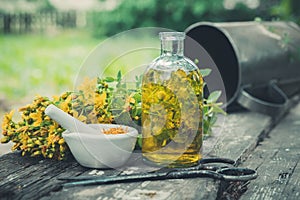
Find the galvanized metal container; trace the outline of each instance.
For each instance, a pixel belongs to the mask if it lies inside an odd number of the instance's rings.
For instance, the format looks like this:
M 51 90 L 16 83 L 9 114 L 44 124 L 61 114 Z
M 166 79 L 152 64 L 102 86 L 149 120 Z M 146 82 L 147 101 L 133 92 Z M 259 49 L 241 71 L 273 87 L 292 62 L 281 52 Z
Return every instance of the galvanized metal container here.
M 200 44 L 210 55 L 216 64 L 224 83 L 227 101 L 226 106 L 230 108 L 237 103 L 242 106 L 251 110 L 267 114 L 273 116 L 283 111 L 287 106 L 289 97 L 300 91 L 300 29 L 294 22 L 256 22 L 213 23 L 207 22 L 200 22 L 189 26 L 186 30 L 186 35 L 190 37 Z M 186 55 L 191 58 L 197 58 L 195 52 L 186 52 Z M 188 43 L 186 48 L 189 48 Z

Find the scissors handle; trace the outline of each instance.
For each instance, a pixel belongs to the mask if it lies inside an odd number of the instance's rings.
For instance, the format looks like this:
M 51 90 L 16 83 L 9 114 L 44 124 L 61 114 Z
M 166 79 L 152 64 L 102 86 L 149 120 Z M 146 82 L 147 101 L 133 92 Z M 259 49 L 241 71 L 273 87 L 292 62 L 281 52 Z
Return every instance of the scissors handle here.
M 257 174 L 256 170 L 251 169 L 247 168 L 222 168 L 218 170 L 217 169 L 216 173 L 220 174 L 223 176 L 223 180 L 230 181 L 247 181 L 252 180 L 256 178 L 257 178 Z
M 222 168 L 216 171 L 206 170 L 202 170 L 182 171 L 172 171 L 166 175 L 168 176 L 164 177 L 170 179 L 185 178 L 197 178 L 195 177 L 204 178 L 211 178 L 219 180 L 228 181 L 247 181 L 255 179 L 257 175 L 256 171 L 251 169 L 245 168 Z
M 221 174 L 214 171 L 208 170 L 192 170 L 190 171 L 171 171 L 171 172 L 167 174 L 166 178 L 168 179 L 172 179 L 189 178 L 211 178 L 219 180 L 224 180 L 224 175 Z

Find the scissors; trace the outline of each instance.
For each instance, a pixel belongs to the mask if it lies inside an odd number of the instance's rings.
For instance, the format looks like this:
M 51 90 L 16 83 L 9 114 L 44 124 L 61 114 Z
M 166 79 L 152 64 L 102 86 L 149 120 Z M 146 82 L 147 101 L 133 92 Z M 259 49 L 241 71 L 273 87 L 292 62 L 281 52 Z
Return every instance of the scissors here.
M 89 185 L 95 185 L 116 183 L 133 182 L 151 180 L 177 179 L 186 178 L 211 178 L 223 181 L 247 181 L 255 179 L 257 176 L 257 171 L 252 169 L 246 168 L 242 168 L 234 167 L 235 161 L 230 159 L 224 158 L 206 158 L 199 161 L 197 165 L 193 167 L 183 168 L 163 168 L 159 170 L 153 172 L 124 175 L 102 176 L 87 176 L 67 177 L 59 178 L 59 180 L 63 180 L 68 182 L 63 184 L 64 187 L 69 187 Z M 219 163 L 219 165 L 215 164 Z

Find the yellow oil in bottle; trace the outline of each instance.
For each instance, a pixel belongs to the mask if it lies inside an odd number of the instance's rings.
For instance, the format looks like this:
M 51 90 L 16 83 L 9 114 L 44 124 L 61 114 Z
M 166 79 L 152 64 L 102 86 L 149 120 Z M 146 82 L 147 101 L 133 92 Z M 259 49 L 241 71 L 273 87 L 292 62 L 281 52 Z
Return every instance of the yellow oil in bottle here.
M 146 72 L 143 77 L 142 92 L 142 129 L 143 137 L 142 150 L 143 156 L 146 160 L 158 165 L 162 165 L 172 167 L 187 167 L 195 165 L 202 157 L 201 151 L 202 145 L 202 108 L 203 80 L 198 69 L 189 71 L 190 70 L 176 69 L 176 66 L 173 70 L 161 70 L 151 69 Z

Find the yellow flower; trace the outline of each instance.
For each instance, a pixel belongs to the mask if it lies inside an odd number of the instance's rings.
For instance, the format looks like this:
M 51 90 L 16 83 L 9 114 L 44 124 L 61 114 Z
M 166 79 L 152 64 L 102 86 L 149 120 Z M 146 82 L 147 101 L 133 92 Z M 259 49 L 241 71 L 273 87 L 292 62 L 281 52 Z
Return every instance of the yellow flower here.
M 69 95 L 66 99 L 59 104 L 60 109 L 61 109 L 66 112 L 70 112 L 71 108 L 70 107 L 72 106 L 70 106 L 72 99 L 72 95 Z
M 60 144 L 59 149 L 62 154 L 65 150 L 66 149 L 64 145 L 61 145 Z
M 29 104 L 20 108 L 19 109 L 20 112 L 27 111 L 25 110 L 30 110 L 31 109 L 31 105 Z
M 13 151 L 19 149 L 20 143 L 15 143 L 11 149 Z
M 57 142 L 61 145 L 65 143 L 65 142 L 64 138 L 62 138 Z
M 106 92 L 101 93 L 103 94 L 95 93 L 94 98 L 95 108 L 98 109 L 103 109 L 104 105 L 105 105 L 107 96 Z
M 20 132 L 24 133 L 30 128 L 27 126 L 22 126 L 15 131 L 20 133 L 22 133 Z
M 33 119 L 34 121 L 33 126 L 40 126 L 43 121 L 42 117 L 42 113 L 41 112 L 37 112 L 35 113 L 30 113 L 29 117 Z
M 112 115 L 107 116 L 103 115 L 99 117 L 98 118 L 98 123 L 112 123 L 114 119 Z
M 131 103 L 131 104 L 135 104 L 136 101 L 135 100 L 133 97 L 134 94 L 130 94 L 132 95 L 128 95 L 126 98 L 125 104 L 128 105 Z
M 54 125 L 50 125 L 49 128 L 49 133 L 55 133 L 55 131 L 57 127 Z
M 78 112 L 75 110 L 73 110 L 73 117 L 74 117 L 83 122 L 86 122 L 87 119 L 86 116 L 82 115 L 79 116 Z
M 60 98 L 60 97 L 56 95 L 51 98 L 53 98 L 53 102 L 58 102 Z
M 49 134 L 46 140 L 47 140 L 47 144 L 48 146 L 53 145 L 61 139 L 60 137 L 54 134 Z
M 66 92 L 62 94 L 61 97 L 62 99 L 66 99 L 69 95 L 69 94 L 70 93 Z
M 14 113 L 14 110 L 13 110 L 11 111 L 9 112 L 11 113 L 7 113 L 4 117 L 2 124 L 2 129 L 3 131 L 7 129 L 8 128 L 11 121 L 12 121 L 12 117 Z
M 10 139 L 8 136 L 5 136 L 1 138 L 0 142 L 3 143 L 8 143 Z
M 24 111 L 21 115 L 23 120 L 24 119 L 26 121 L 28 121 L 30 118 L 27 112 L 25 115 Z
M 38 94 L 34 100 L 34 105 L 37 105 L 45 100 L 45 98 L 39 95 Z
M 81 115 L 78 117 L 78 121 L 79 120 L 83 122 L 86 122 L 87 121 L 87 117 L 83 115 Z
M 21 146 L 20 149 L 23 150 L 27 149 L 28 147 L 27 143 L 29 140 L 30 139 L 27 133 L 25 132 L 21 133 L 20 134 L 18 137 L 19 137 Z
M 34 133 L 33 135 L 43 136 L 43 137 L 49 133 L 47 126 L 43 127 L 39 127 L 41 128 L 35 132 Z
M 98 123 L 97 114 L 95 110 L 94 110 L 88 114 L 88 118 L 89 122 L 93 124 Z
M 90 77 L 85 77 L 83 82 L 79 87 L 78 85 L 78 90 L 83 92 L 85 98 L 89 98 L 92 97 L 96 88 L 97 80 L 96 78 L 92 79 L 88 78 Z

